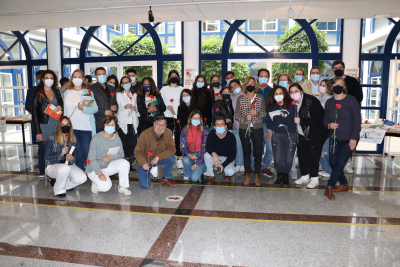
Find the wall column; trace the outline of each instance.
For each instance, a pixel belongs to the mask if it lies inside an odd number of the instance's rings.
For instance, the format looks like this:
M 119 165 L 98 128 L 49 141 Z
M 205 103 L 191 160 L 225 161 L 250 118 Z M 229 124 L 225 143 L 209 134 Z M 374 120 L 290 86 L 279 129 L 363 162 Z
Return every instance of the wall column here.
M 61 60 L 60 41 L 60 29 L 50 29 L 52 30 L 47 30 L 47 51 L 48 65 L 48 69 L 49 69 L 53 70 L 57 75 L 59 80 L 61 78 L 62 72 Z
M 343 38 L 343 61 L 348 69 L 357 68 L 359 67 L 360 39 L 360 35 L 361 19 L 344 19 Z
M 199 43 L 199 22 L 197 21 L 192 21 L 190 22 L 184 22 L 184 60 L 183 64 L 185 69 L 189 68 L 197 70 L 197 73 L 200 73 L 199 66 L 199 48 L 200 50 Z

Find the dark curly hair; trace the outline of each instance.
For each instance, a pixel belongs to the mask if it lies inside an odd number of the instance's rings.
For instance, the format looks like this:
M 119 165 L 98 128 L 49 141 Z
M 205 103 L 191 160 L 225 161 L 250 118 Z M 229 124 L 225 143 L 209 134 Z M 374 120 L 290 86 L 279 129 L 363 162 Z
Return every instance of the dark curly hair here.
M 197 75 L 194 81 L 192 91 L 192 96 L 195 103 L 196 101 L 201 108 L 205 107 L 207 99 L 207 96 L 210 94 L 207 88 L 208 86 L 208 84 L 206 78 L 203 74 L 198 74 L 200 75 Z M 196 84 L 199 78 L 203 78 L 204 82 L 204 86 L 201 88 L 197 88 Z
M 289 94 L 288 90 L 284 87 L 280 86 L 276 86 L 269 93 L 266 105 L 266 109 L 267 111 L 271 108 L 272 108 L 275 103 L 276 105 L 276 101 L 274 97 L 276 90 L 281 89 L 283 92 L 284 97 L 283 101 L 282 108 L 287 109 L 290 107 L 292 100 L 292 99 Z

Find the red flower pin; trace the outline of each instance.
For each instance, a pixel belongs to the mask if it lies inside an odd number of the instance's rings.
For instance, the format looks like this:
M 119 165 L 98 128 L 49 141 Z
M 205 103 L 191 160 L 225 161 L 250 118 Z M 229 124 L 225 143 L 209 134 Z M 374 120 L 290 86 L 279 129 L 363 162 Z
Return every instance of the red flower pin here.
M 251 105 L 254 109 L 256 107 L 255 104 L 251 104 Z
M 115 93 L 111 92 L 113 93 L 110 93 L 111 96 L 115 96 Z
M 264 87 L 268 85 L 266 83 L 262 83 L 261 86 Z
M 41 92 L 39 96 L 42 97 L 43 97 L 44 94 L 42 93 Z
M 88 89 L 88 94 L 91 95 L 91 90 Z
M 215 96 L 219 96 L 219 93 L 215 93 Z
M 71 136 L 69 134 L 65 134 L 66 138 L 67 137 Z
M 170 102 L 173 102 L 174 100 L 175 99 L 170 99 Z
M 383 123 L 385 120 L 386 119 L 382 119 Z
M 341 109 L 341 104 L 336 104 L 336 107 L 339 109 Z
M 189 72 L 186 72 L 186 74 L 189 74 Z
M 280 101 L 276 103 L 279 105 L 283 105 L 281 104 L 284 102 Z
M 364 124 L 368 124 L 368 120 L 365 120 Z
M 149 95 L 150 98 L 154 99 L 154 96 L 153 95 Z
M 177 118 L 176 123 L 180 123 L 180 119 L 178 119 Z
M 190 141 L 189 146 L 192 146 L 193 144 L 193 142 L 191 142 Z
M 87 159 L 86 162 L 89 166 L 90 165 L 90 161 L 91 160 Z
M 207 118 L 204 118 L 204 120 L 207 120 Z
M 219 110 L 217 106 L 216 110 L 217 114 Z
M 150 152 L 147 152 L 148 157 L 149 156 L 153 156 L 154 155 Z
M 297 103 L 294 99 L 291 104 L 294 105 Z

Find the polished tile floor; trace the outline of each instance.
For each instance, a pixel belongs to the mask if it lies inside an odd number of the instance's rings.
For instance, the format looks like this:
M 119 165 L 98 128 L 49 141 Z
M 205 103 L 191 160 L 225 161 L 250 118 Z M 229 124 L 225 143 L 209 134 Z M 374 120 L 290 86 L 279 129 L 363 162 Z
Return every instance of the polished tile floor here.
M 51 186 L 44 180 L 37 177 L 37 149 L 31 146 L 24 155 L 21 146 L 0 146 L 0 266 L 56 266 L 205 266 L 400 266 L 400 157 L 393 159 L 377 155 L 356 155 L 351 163 L 355 174 L 346 174 L 351 188 L 349 192 L 338 193 L 334 202 L 323 196 L 328 178 L 320 178 L 320 187 L 311 190 L 291 184 L 291 188 L 274 188 L 273 183 L 275 178 L 262 177 L 262 187 L 243 187 L 243 173 L 238 173 L 229 181 L 217 179 L 214 185 L 206 186 L 184 181 L 181 171 L 173 169 L 174 179 L 179 186 L 173 188 L 162 186 L 157 180 L 149 190 L 140 189 L 136 172 L 130 172 L 132 196 L 125 196 L 117 192 L 117 176 L 112 189 L 108 193 L 91 194 L 89 182 L 70 191 L 65 199 L 55 198 Z M 183 198 L 176 200 L 176 196 Z

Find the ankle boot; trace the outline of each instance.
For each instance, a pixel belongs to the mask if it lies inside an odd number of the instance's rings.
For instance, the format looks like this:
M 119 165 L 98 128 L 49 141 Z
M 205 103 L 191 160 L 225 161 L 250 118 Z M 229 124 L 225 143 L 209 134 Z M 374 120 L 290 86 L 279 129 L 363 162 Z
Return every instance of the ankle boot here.
M 324 193 L 330 200 L 334 200 L 335 198 L 335 197 L 333 193 L 333 188 L 331 187 L 326 187 L 325 193 Z
M 284 187 L 288 187 L 290 186 L 289 181 L 289 174 L 283 173 L 283 185 Z
M 250 185 L 251 177 L 251 173 L 246 173 L 246 177 L 244 183 L 245 186 L 249 186 Z
M 274 183 L 274 185 L 278 185 L 278 186 L 282 185 L 283 174 L 282 173 L 278 173 L 277 175 L 278 177 Z
M 257 186 L 261 186 L 260 174 L 255 174 L 255 185 Z

